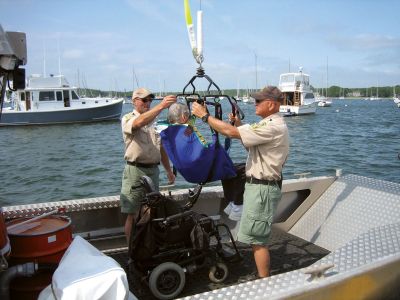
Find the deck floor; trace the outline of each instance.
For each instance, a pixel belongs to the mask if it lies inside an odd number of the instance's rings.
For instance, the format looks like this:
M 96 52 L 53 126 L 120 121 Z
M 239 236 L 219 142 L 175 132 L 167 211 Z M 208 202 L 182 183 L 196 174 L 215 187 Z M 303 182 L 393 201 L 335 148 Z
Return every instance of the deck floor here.
M 271 259 L 271 275 L 274 275 L 309 266 L 329 253 L 329 251 L 281 230 L 273 228 L 270 239 L 269 244 Z M 247 244 L 236 243 L 243 258 L 239 263 L 227 263 L 229 271 L 229 275 L 223 284 L 216 284 L 209 281 L 208 274 L 209 268 L 206 267 L 197 271 L 193 274 L 186 276 L 186 282 L 185 287 L 179 297 L 184 297 L 237 284 L 239 277 L 254 273 L 256 269 L 251 248 Z M 150 292 L 147 286 L 142 284 L 138 284 L 138 280 L 134 278 L 135 276 L 127 272 L 131 292 L 139 299 L 155 299 Z M 128 259 L 127 253 L 118 253 L 110 255 L 115 259 L 124 267 L 127 263 Z

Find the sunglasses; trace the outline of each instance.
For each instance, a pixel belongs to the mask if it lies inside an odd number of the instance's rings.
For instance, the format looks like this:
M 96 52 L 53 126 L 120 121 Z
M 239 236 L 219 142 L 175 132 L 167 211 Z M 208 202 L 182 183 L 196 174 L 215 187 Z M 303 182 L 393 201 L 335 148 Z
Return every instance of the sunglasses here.
M 150 103 L 154 100 L 151 98 L 143 98 L 145 99 L 139 98 L 135 98 L 140 100 L 144 103 L 146 103 L 150 102 Z
M 262 100 L 255 100 L 255 103 L 259 104 L 265 101 L 276 101 L 272 99 L 264 99 Z

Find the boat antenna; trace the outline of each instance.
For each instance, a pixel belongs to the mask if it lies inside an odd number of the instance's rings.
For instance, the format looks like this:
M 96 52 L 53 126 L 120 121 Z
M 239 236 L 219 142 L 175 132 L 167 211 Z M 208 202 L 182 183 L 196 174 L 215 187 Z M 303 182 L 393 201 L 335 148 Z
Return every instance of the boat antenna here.
M 46 50 L 45 39 L 43 42 L 43 49 L 44 53 L 43 58 L 43 77 L 46 77 Z
M 58 60 L 59 76 L 59 82 L 61 88 L 61 64 L 60 49 L 60 40 L 58 35 L 58 44 L 57 42 L 58 48 Z

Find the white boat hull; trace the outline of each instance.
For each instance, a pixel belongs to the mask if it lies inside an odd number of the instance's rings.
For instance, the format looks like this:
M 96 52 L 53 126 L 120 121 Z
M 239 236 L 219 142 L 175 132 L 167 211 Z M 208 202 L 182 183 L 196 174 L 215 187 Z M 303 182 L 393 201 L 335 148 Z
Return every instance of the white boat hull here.
M 280 108 L 280 114 L 284 116 L 294 116 L 301 115 L 314 114 L 316 111 L 316 107 L 315 103 L 312 103 L 308 105 L 295 106 L 289 105 L 281 105 Z
M 112 120 L 118 120 L 121 116 L 123 100 L 118 100 L 105 105 L 82 107 L 76 108 L 72 107 L 55 110 L 35 111 L 25 111 L 3 110 L 0 121 L 0 126 L 9 126 L 32 125 L 41 125 L 60 124 L 69 123 L 92 122 Z
M 331 101 L 324 101 L 326 100 L 318 102 L 318 106 L 321 107 L 330 107 L 332 103 Z

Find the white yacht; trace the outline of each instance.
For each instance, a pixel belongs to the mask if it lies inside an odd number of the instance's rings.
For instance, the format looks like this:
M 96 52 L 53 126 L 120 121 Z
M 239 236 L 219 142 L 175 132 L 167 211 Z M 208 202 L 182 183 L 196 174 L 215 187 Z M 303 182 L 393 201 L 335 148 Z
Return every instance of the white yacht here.
M 309 81 L 309 75 L 303 73 L 301 67 L 298 73 L 285 73 L 280 75 L 280 79 L 279 86 L 280 90 L 284 93 L 284 101 L 280 108 L 280 113 L 286 116 L 302 115 L 307 114 L 312 114 L 316 112 L 316 104 L 315 97 L 311 89 Z
M 18 90 L 12 93 L 9 107 L 3 109 L 0 121 L 0 126 L 21 125 L 57 124 L 62 123 L 92 122 L 119 119 L 121 115 L 123 99 L 101 98 L 80 98 L 75 87 L 70 86 L 66 78 L 62 75 L 43 77 L 39 75 L 33 75 L 28 78 L 26 88 L 22 90 Z

